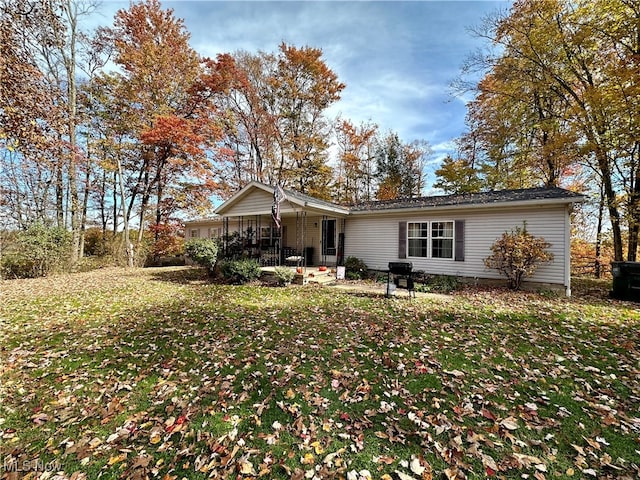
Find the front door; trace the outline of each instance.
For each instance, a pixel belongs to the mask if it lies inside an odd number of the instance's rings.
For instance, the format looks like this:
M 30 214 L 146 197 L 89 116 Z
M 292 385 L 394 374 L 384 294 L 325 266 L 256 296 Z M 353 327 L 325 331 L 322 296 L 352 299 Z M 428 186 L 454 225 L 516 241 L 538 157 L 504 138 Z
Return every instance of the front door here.
M 337 252 L 337 220 L 333 218 L 326 218 L 322 220 L 321 241 L 321 263 L 324 265 L 331 264 L 335 264 Z

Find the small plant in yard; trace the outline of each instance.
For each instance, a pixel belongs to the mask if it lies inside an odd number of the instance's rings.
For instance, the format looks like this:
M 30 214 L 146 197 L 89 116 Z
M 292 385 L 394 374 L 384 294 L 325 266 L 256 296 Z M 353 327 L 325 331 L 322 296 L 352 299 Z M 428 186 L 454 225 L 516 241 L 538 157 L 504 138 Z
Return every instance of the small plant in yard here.
M 211 272 L 212 272 L 217 261 L 218 247 L 217 241 L 212 239 L 192 239 L 185 244 L 185 254 L 187 255 L 195 262 L 199 265 L 206 267 Z
M 450 293 L 456 290 L 460 287 L 460 283 L 457 277 L 448 275 L 436 275 L 431 277 L 423 283 L 416 283 L 415 290 L 419 292 L 427 292 Z
M 552 245 L 541 237 L 536 237 L 527 231 L 525 222 L 522 227 L 517 227 L 510 232 L 506 232 L 491 247 L 491 255 L 484 260 L 485 266 L 496 270 L 507 278 L 510 289 L 519 290 L 525 277 L 532 276 L 540 264 L 553 260 L 553 253 L 546 251 Z
M 274 273 L 277 280 L 280 285 L 286 285 L 291 283 L 295 276 L 295 271 L 290 268 L 282 266 L 277 266 L 279 267 L 275 267 Z
M 259 263 L 254 260 L 242 259 L 244 260 L 226 260 L 219 263 L 220 271 L 224 279 L 230 283 L 237 284 L 243 284 L 258 279 L 261 273 L 261 269 Z
M 346 278 L 352 280 L 356 280 L 361 279 L 366 277 L 368 269 L 367 265 L 360 259 L 356 257 L 350 256 L 345 260 L 345 272 Z

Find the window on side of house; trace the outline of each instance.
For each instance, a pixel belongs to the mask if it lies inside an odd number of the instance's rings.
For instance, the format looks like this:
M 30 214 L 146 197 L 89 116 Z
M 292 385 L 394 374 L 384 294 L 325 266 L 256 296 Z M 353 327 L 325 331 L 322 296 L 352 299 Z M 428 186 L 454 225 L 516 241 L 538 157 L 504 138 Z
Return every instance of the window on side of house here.
M 407 228 L 408 250 L 407 255 L 410 257 L 428 257 L 428 222 L 412 222 L 407 224 Z
M 260 234 L 261 246 L 263 248 L 267 248 L 271 246 L 272 245 L 271 240 L 271 226 L 263 226 L 262 225 Z
M 454 232 L 454 225 L 452 221 L 443 222 L 439 221 L 431 223 L 431 254 L 432 258 L 445 258 L 449 259 L 453 258 Z
M 336 255 L 337 251 L 336 246 L 336 219 L 326 219 L 322 221 L 322 243 L 323 255 Z
M 280 237 L 280 229 L 278 229 L 274 225 L 261 226 L 261 248 L 267 248 L 275 246 L 277 241 Z
M 431 222 L 407 222 L 407 257 L 422 258 L 434 258 L 453 259 L 454 253 L 454 221 L 435 221 Z
M 199 229 L 191 229 L 190 232 L 190 238 L 199 238 Z

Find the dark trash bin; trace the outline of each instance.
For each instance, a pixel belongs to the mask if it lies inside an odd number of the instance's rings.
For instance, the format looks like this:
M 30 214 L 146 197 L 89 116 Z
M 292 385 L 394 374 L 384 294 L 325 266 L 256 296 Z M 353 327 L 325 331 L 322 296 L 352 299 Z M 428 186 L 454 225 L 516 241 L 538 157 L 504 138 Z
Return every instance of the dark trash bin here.
M 611 262 L 613 282 L 612 289 L 609 295 L 613 298 L 640 302 L 640 262 Z

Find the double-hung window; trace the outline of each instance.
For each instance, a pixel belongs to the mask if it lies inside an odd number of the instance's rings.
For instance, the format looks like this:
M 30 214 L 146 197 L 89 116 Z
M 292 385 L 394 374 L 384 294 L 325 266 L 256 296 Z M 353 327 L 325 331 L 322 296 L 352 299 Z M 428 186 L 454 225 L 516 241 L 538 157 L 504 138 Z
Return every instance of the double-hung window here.
M 272 247 L 275 246 L 277 241 L 280 237 L 280 230 L 273 226 L 267 225 L 269 226 L 261 226 L 261 246 L 264 248 Z
M 431 258 L 453 258 L 454 230 L 453 222 L 431 222 Z
M 413 223 L 408 223 L 407 233 L 408 239 L 408 257 L 428 257 L 428 242 L 429 222 L 415 222 Z
M 454 255 L 454 221 L 433 221 L 431 222 L 407 222 L 407 257 L 453 259 Z

